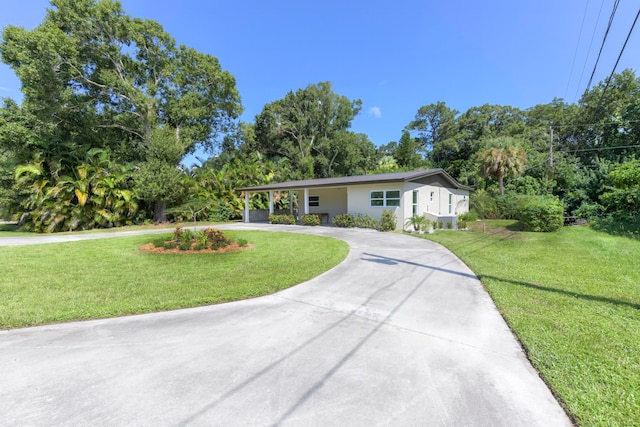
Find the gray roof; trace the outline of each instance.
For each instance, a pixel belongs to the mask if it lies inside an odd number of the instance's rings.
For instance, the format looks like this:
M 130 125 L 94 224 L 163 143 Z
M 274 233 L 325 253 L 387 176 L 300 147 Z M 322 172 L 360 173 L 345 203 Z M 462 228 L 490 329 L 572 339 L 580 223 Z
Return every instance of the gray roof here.
M 436 169 L 421 170 L 370 175 L 365 175 L 341 177 L 303 180 L 269 184 L 260 186 L 237 188 L 236 191 L 258 191 L 281 190 L 298 190 L 306 188 L 333 187 L 339 187 L 349 185 L 400 182 L 412 181 L 434 175 L 440 174 L 446 180 L 451 183 L 452 187 L 460 189 L 472 190 L 472 188 L 459 183 L 441 168 Z

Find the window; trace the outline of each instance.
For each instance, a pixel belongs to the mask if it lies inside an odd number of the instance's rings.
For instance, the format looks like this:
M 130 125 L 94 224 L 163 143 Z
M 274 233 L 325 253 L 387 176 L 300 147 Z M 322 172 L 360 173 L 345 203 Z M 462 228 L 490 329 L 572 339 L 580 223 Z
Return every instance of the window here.
M 309 206 L 312 207 L 318 207 L 319 205 L 319 196 L 309 196 Z
M 373 207 L 380 206 L 384 206 L 384 192 L 382 191 L 372 191 L 371 194 L 371 206 Z
M 413 194 L 412 204 L 413 208 L 413 215 L 418 215 L 419 208 L 418 203 L 418 191 L 414 189 Z
M 434 192 L 430 192 L 430 202 L 433 202 L 434 198 Z
M 453 194 L 449 194 L 449 214 L 452 214 L 453 212 Z
M 385 191 L 372 191 L 370 194 L 370 203 L 371 207 L 395 207 L 400 206 L 400 190 L 387 190 Z

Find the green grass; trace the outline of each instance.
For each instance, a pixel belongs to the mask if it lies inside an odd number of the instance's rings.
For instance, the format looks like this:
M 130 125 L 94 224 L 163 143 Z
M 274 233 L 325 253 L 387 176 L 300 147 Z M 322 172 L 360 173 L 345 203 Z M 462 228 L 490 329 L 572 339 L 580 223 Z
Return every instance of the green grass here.
M 640 426 L 640 242 L 595 231 L 586 227 L 567 227 L 555 233 L 532 233 L 516 232 L 518 225 L 512 222 L 486 222 L 486 234 L 482 234 L 482 226 L 475 223 L 471 232 L 453 232 L 441 231 L 426 237 L 444 245 L 462 259 L 480 278 L 508 323 L 523 344 L 530 359 L 570 414 L 582 426 Z
M 2 270 L 0 277 L 0 328 L 4 329 L 55 322 L 99 318 L 182 308 L 244 299 L 272 293 L 307 280 L 335 266 L 345 258 L 349 249 L 345 242 L 327 237 L 255 231 L 224 232 L 233 239 L 245 239 L 255 247 L 241 252 L 214 254 L 142 254 L 137 248 L 144 243 L 167 238 L 171 235 L 140 236 L 16 247 L 0 247 L 0 263 Z
M 16 224 L 11 223 L 7 224 L 0 224 L 0 237 L 17 237 L 32 236 L 55 235 L 65 235 L 107 233 L 126 231 L 130 231 L 154 229 L 160 229 L 165 228 L 170 229 L 179 226 L 187 228 L 193 226 L 193 222 L 181 222 L 179 223 L 145 224 L 110 228 L 106 229 L 96 229 L 80 231 L 64 232 L 60 232 L 52 234 L 45 234 L 19 230 Z M 197 221 L 197 227 L 203 226 L 220 224 L 220 222 L 202 221 Z
M 18 231 L 17 225 L 10 223 L 6 224 L 0 224 L 0 237 L 17 237 L 24 236 L 35 235 L 36 233 Z

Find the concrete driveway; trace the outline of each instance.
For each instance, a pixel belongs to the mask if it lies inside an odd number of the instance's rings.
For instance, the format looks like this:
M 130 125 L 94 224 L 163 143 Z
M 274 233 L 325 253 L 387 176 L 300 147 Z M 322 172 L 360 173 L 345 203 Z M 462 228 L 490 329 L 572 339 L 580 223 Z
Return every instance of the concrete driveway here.
M 345 262 L 313 280 L 269 296 L 233 303 L 153 314 L 4 331 L 0 331 L 0 425 L 98 425 L 139 426 L 148 425 L 253 426 L 274 425 L 313 426 L 570 426 L 569 420 L 528 360 L 476 277 L 461 261 L 439 245 L 409 236 L 365 230 L 256 225 L 234 225 L 229 228 L 251 228 L 292 231 L 333 236 L 347 241 L 352 248 Z

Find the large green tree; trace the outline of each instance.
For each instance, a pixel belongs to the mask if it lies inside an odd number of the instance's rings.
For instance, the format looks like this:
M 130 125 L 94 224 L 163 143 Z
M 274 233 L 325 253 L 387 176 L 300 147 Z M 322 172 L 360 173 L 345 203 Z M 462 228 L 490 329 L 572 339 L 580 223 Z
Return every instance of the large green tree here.
M 161 129 L 164 136 L 170 134 L 184 153 L 191 153 L 198 147 L 211 148 L 218 137 L 228 131 L 241 111 L 238 93 L 232 75 L 222 69 L 216 58 L 176 43 L 157 21 L 129 17 L 116 0 L 52 0 L 52 8 L 48 10 L 42 24 L 30 31 L 20 27 L 9 26 L 4 29 L 0 49 L 3 61 L 12 67 L 22 82 L 24 97 L 23 108 L 36 120 L 43 123 L 36 135 L 42 148 L 40 158 L 47 164 L 50 160 L 48 151 L 57 151 L 53 148 L 65 143 L 68 153 L 86 152 L 95 147 L 108 148 L 118 159 L 157 162 L 152 152 L 156 130 Z M 162 208 L 164 203 L 155 203 L 156 208 Z M 164 166 L 176 167 L 168 162 Z
M 444 102 L 440 101 L 435 104 L 426 105 L 419 108 L 413 120 L 407 125 L 406 129 L 415 135 L 420 142 L 420 148 L 427 157 L 437 162 L 443 159 L 446 154 L 441 152 L 442 148 L 446 141 L 454 136 L 456 131 L 456 118 L 458 111 L 451 109 Z
M 639 152 L 637 145 L 640 140 L 640 78 L 631 70 L 625 70 L 613 75 L 611 79 L 604 80 L 583 95 L 579 102 L 580 112 L 572 129 L 575 137 L 565 140 L 559 139 L 562 148 L 574 151 L 576 156 L 587 164 L 596 156 L 618 162 Z
M 350 101 L 347 97 L 336 94 L 329 82 L 321 82 L 287 94 L 283 99 L 265 105 L 261 113 L 256 116 L 255 127 L 255 141 L 259 150 L 270 157 L 281 157 L 288 158 L 294 168 L 300 170 L 304 178 L 327 177 L 335 173 L 336 159 L 349 153 L 362 156 L 374 148 L 372 144 L 357 138 L 347 137 L 344 132 L 348 130 L 352 121 L 361 109 L 361 100 Z
M 508 137 L 493 138 L 488 143 L 488 148 L 478 153 L 477 158 L 480 165 L 480 171 L 483 176 L 489 176 L 493 177 L 498 181 L 500 194 L 504 195 L 504 177 L 509 176 L 516 177 L 522 173 L 527 160 L 526 153 L 523 149 L 518 147 L 516 141 Z

